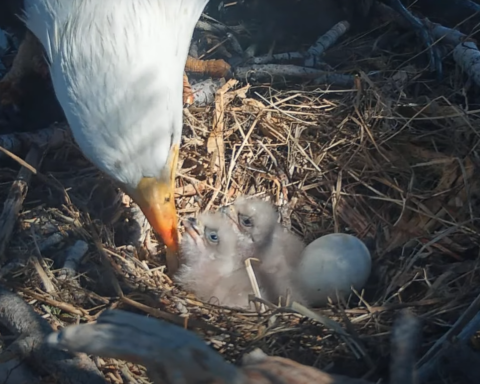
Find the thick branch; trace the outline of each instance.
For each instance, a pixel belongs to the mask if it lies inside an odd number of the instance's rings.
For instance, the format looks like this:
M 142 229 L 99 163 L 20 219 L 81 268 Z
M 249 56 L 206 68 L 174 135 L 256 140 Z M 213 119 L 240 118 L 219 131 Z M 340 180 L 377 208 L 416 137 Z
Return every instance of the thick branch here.
M 90 354 L 113 358 L 119 358 L 146 366 L 150 377 L 154 383 L 162 384 L 215 383 L 286 383 L 351 384 L 369 384 L 363 380 L 331 375 L 311 367 L 305 366 L 287 359 L 267 356 L 258 350 L 247 356 L 241 370 L 229 364 L 216 352 L 191 332 L 165 322 L 117 310 L 104 312 L 99 318 L 97 323 L 67 327 L 58 333 L 51 334 L 47 339 L 50 345 L 74 351 L 80 351 Z
M 36 384 L 41 384 L 40 379 L 33 374 L 30 370 L 26 363 L 16 359 L 11 360 L 0 364 L 0 383 L 5 384 L 17 384 L 21 383 Z
M 480 294 L 476 298 L 455 323 L 430 349 L 422 358 L 418 364 L 418 378 L 419 382 L 426 382 L 437 370 L 439 362 L 443 356 L 448 353 L 450 349 L 456 345 L 465 344 L 474 334 L 480 330 Z
M 4 354 L 20 359 L 28 359 L 38 371 L 48 373 L 57 379 L 60 384 L 106 384 L 102 375 L 90 359 L 84 354 L 73 355 L 73 354 L 55 349 L 44 343 L 45 337 L 53 331 L 47 321 L 40 316 L 18 295 L 0 287 L 0 322 L 6 326 L 11 332 L 19 336 L 17 340 L 7 348 Z
M 76 352 L 82 352 L 103 357 L 117 358 L 144 365 L 148 370 L 149 375 L 154 383 L 191 383 L 195 382 L 238 383 L 243 382 L 243 374 L 232 365 L 224 361 L 222 357 L 209 347 L 199 338 L 190 332 L 166 322 L 122 311 L 106 311 L 98 319 L 97 324 L 87 324 L 69 327 L 64 329 L 59 333 L 51 334 L 47 339 L 50 345 Z
M 444 366 L 458 375 L 462 375 L 472 383 L 480 383 L 480 355 L 465 345 L 461 344 L 453 345 L 446 353 L 442 361 L 442 366 Z
M 404 310 L 396 321 L 392 333 L 392 346 L 390 372 L 390 379 L 389 384 L 415 384 L 415 375 L 416 355 L 420 342 L 421 332 L 420 321 L 407 310 Z

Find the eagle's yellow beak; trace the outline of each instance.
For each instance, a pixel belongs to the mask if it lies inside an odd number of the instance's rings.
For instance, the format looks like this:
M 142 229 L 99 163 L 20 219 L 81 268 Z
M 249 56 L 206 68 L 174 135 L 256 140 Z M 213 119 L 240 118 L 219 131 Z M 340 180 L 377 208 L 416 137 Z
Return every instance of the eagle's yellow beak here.
M 175 176 L 178 159 L 178 146 L 174 146 L 171 152 L 169 161 L 164 171 L 159 178 L 147 177 L 142 178 L 137 186 L 134 190 L 129 192 L 134 201 L 138 204 L 153 228 L 162 238 L 170 252 L 176 253 L 178 250 L 178 226 L 177 215 L 174 196 L 175 188 Z
M 169 183 L 153 178 L 143 178 L 134 191 L 132 197 L 139 206 L 153 228 L 162 238 L 167 247 L 176 252 L 178 248 L 177 215 L 174 198 L 174 190 Z

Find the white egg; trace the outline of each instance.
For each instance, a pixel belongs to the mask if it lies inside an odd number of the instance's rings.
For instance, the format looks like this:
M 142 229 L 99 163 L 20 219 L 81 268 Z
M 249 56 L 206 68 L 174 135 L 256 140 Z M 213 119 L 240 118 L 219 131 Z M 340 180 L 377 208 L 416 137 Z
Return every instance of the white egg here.
M 310 243 L 304 250 L 301 256 L 301 260 L 295 273 L 295 279 L 309 305 L 313 307 L 324 306 L 328 301 L 328 297 L 335 303 L 338 297 L 345 297 L 350 294 L 352 285 L 356 290 L 361 290 L 368 279 L 371 271 L 371 254 L 363 242 L 354 236 L 346 234 L 336 233 L 323 236 Z

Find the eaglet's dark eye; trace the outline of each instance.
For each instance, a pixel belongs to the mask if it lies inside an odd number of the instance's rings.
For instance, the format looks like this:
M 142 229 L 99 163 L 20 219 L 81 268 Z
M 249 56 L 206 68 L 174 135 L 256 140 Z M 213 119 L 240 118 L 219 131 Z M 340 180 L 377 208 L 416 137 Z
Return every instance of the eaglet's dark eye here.
M 205 228 L 205 235 L 207 240 L 212 243 L 218 243 L 219 239 L 218 234 L 216 230 L 208 229 L 210 228 Z
M 253 225 L 253 221 L 250 217 L 240 214 L 238 215 L 240 224 L 245 227 L 252 227 Z

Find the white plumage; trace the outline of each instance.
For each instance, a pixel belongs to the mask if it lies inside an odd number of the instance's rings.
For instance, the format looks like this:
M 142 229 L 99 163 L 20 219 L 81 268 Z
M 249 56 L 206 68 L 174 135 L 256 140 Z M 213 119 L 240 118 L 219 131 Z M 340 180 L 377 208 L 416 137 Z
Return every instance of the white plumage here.
M 55 93 L 64 111 L 74 137 L 85 156 L 104 172 L 117 181 L 138 204 L 156 231 L 161 234 L 169 249 L 176 250 L 178 244 L 176 211 L 174 201 L 174 181 L 182 128 L 183 106 L 183 74 L 193 30 L 208 0 L 24 0 L 24 22 L 41 42 L 46 52 Z
M 249 255 L 243 255 L 238 245 L 238 237 L 231 224 L 230 220 L 220 213 L 205 213 L 199 215 L 198 219 L 190 218 L 185 224 L 186 231 L 181 244 L 181 254 L 184 262 L 175 276 L 175 281 L 185 289 L 193 292 L 200 298 L 206 301 L 217 299 L 220 305 L 244 308 L 249 307 L 248 295 L 253 293 L 250 281 L 246 271 L 244 261 Z
M 136 186 L 142 177 L 157 177 L 165 166 L 171 145 L 180 143 L 182 124 L 182 77 L 193 30 L 208 0 L 25 0 L 25 19 L 27 27 L 39 38 L 47 52 L 54 89 L 67 118 L 76 141 L 85 155 L 102 170 L 121 183 Z
M 256 268 L 259 285 L 265 290 L 267 299 L 273 302 L 277 302 L 280 295 L 284 297 L 289 291 L 291 299 L 301 303 L 305 303 L 302 293 L 299 289 L 292 273 L 296 268 L 301 259 L 301 254 L 305 246 L 302 240 L 287 230 L 277 221 L 278 215 L 273 205 L 261 199 L 240 197 L 230 206 L 223 208 L 232 221 L 233 227 L 237 234 L 237 249 L 243 256 L 244 260 L 250 256 L 259 259 L 262 263 Z

